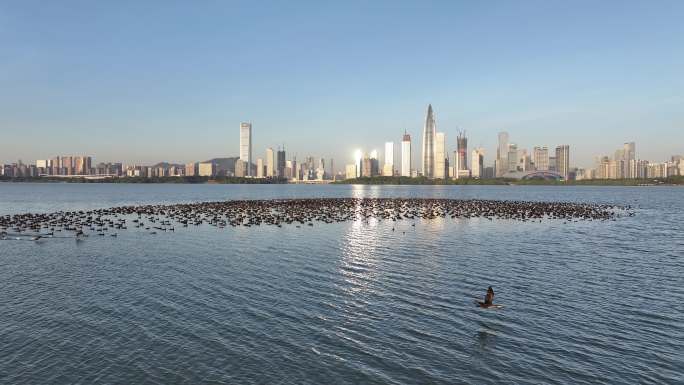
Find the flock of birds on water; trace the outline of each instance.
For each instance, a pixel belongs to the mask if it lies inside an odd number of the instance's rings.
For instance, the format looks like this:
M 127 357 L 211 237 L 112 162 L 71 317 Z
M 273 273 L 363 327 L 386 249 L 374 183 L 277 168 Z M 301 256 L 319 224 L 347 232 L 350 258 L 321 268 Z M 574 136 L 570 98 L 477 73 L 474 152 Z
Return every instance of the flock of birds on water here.
M 282 227 L 283 225 L 312 226 L 316 223 L 328 223 L 358 221 L 368 223 L 371 219 L 388 221 L 415 220 L 429 220 L 449 217 L 453 219 L 484 218 L 488 220 L 501 219 L 527 222 L 547 219 L 562 220 L 566 223 L 582 220 L 601 221 L 614 220 L 624 212 L 631 216 L 630 207 L 583 203 L 519 201 L 401 198 L 322 198 L 312 199 L 238 200 L 182 204 L 126 206 L 84 211 L 61 211 L 50 213 L 30 213 L 0 216 L 0 240 L 30 240 L 35 241 L 51 238 L 75 238 L 78 242 L 89 236 L 118 236 L 118 231 L 134 228 L 151 234 L 173 231 L 178 227 L 198 226 L 206 224 L 219 228 L 260 226 L 267 225 Z

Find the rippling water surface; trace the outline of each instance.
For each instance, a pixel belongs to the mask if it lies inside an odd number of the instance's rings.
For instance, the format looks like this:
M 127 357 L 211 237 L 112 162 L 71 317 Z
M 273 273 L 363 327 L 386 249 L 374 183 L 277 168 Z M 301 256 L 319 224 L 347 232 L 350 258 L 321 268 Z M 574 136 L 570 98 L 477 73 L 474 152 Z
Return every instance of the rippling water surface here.
M 79 244 L 70 239 L 50 239 L 41 243 L 0 240 L 0 382 L 9 384 L 130 383 L 320 384 L 529 383 L 683 383 L 684 360 L 684 189 L 673 187 L 629 188 L 625 187 L 365 186 L 313 186 L 0 184 L 0 215 L 25 212 L 46 212 L 135 204 L 299 197 L 431 197 L 571 201 L 632 205 L 636 216 L 609 221 L 546 221 L 539 223 L 479 219 L 353 222 L 296 226 L 217 229 L 208 225 L 152 235 L 128 229 L 116 237 L 91 237 Z M 504 310 L 481 310 L 473 306 L 473 298 L 482 296 L 490 284 Z

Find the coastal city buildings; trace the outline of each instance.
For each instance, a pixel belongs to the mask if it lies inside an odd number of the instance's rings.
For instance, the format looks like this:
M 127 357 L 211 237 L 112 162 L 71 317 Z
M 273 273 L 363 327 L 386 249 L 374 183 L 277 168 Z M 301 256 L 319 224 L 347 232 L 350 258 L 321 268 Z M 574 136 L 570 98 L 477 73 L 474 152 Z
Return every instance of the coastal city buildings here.
M 256 176 L 257 178 L 261 178 L 265 177 L 265 169 L 264 162 L 263 158 L 259 158 L 257 159 L 256 170 Z
M 384 142 L 384 160 L 381 168 L 376 150 L 365 155 L 360 149 L 355 152 L 353 163 L 347 166 L 337 175 L 332 159 L 305 157 L 303 162 L 297 162 L 295 156 L 288 160 L 284 145 L 278 147 L 276 152 L 272 147 L 266 148 L 266 156 L 252 163 L 252 124 L 244 122 L 240 124 L 239 141 L 239 156 L 178 164 L 163 162 L 152 165 L 143 165 L 99 162 L 93 165 L 93 157 L 86 155 L 64 155 L 38 159 L 32 165 L 22 162 L 0 165 L 0 176 L 6 178 L 46 177 L 65 178 L 99 178 L 122 177 L 155 178 L 191 177 L 195 176 L 208 177 L 281 178 L 291 182 L 316 183 L 326 183 L 336 179 L 383 176 L 423 177 L 431 179 L 466 178 L 549 178 L 563 180 L 661 178 L 684 175 L 684 156 L 674 155 L 662 162 L 650 162 L 637 156 L 635 142 L 627 142 L 610 154 L 597 157 L 592 167 L 571 167 L 570 146 L 566 144 L 556 145 L 554 153 L 549 153 L 549 146 L 534 146 L 531 151 L 511 141 L 508 132 L 499 132 L 497 136 L 496 156 L 491 165 L 485 165 L 484 148 L 474 148 L 468 162 L 468 139 L 463 131 L 458 131 L 454 148 L 449 149 L 446 132 L 437 132 L 433 107 L 428 105 L 422 130 L 421 170 L 413 169 L 411 136 L 405 129 L 401 142 L 400 162 L 395 169 L 394 141 Z M 453 155 L 451 162 L 448 155 L 450 151 Z
M 498 144 L 495 162 L 494 168 L 497 177 L 502 177 L 508 170 L 508 165 L 509 137 L 507 132 L 500 132 L 498 135 Z
M 282 178 L 285 177 L 286 157 L 286 155 L 284 147 L 278 149 L 276 159 L 276 172 L 274 176 Z
M 412 163 L 411 140 L 410 135 L 405 131 L 402 139 L 401 146 L 401 176 L 407 177 L 411 177 Z
M 211 177 L 215 175 L 215 166 L 213 162 L 200 162 L 198 168 L 198 175 L 201 176 L 206 176 Z
M 460 131 L 457 137 L 457 157 L 455 160 L 457 170 L 468 170 L 467 155 L 468 157 L 467 148 L 467 138 L 464 131 Z
M 561 145 L 556 148 L 556 170 L 564 179 L 568 180 L 569 170 L 569 160 L 570 154 L 569 145 Z
M 448 164 L 446 144 L 446 136 L 444 132 L 439 132 L 435 134 L 434 147 L 434 164 L 433 177 L 436 179 L 446 179 L 448 176 Z
M 477 148 L 472 151 L 472 157 L 471 164 L 472 168 L 471 175 L 474 178 L 484 178 L 484 150 L 481 148 Z
M 549 170 L 549 156 L 547 147 L 534 147 L 532 161 L 536 168 L 536 170 L 545 171 Z
M 394 176 L 394 142 L 385 142 L 385 151 L 383 171 L 384 176 Z
M 275 177 L 276 175 L 276 164 L 275 153 L 273 149 L 271 148 L 267 148 L 266 151 L 266 177 Z
M 434 178 L 435 158 L 435 146 L 436 126 L 431 103 L 427 109 L 422 138 L 422 175 L 429 178 Z
M 244 122 L 240 124 L 240 148 L 239 159 L 247 164 L 247 170 L 246 174 L 249 176 L 252 176 L 251 170 L 252 158 L 252 124 Z

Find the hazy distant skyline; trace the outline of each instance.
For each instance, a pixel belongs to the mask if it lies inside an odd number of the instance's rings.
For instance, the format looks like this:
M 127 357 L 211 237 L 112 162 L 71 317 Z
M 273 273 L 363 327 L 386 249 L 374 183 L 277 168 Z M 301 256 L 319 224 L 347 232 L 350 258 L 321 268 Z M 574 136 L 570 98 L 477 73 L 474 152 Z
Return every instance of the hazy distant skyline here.
M 493 164 L 498 131 L 507 131 L 519 147 L 571 145 L 571 166 L 590 166 L 595 155 L 611 154 L 626 141 L 636 141 L 638 157 L 656 162 L 684 151 L 684 13 L 684 1 L 594 2 L 504 1 L 478 5 L 466 2 L 298 2 L 294 3 L 214 2 L 198 3 L 151 2 L 70 2 L 4 1 L 0 7 L 0 163 L 80 154 L 93 155 L 95 161 L 154 163 L 159 161 L 186 162 L 239 155 L 239 122 L 253 123 L 253 159 L 264 157 L 265 149 L 284 144 L 290 154 L 333 157 L 338 169 L 350 162 L 355 149 L 382 151 L 385 141 L 395 141 L 395 154 L 405 130 L 412 136 L 414 157 L 418 152 L 426 108 L 430 102 L 435 112 L 437 131 L 445 132 L 450 155 L 455 148 L 457 131 L 467 130 L 470 148 L 485 147 L 485 165 Z

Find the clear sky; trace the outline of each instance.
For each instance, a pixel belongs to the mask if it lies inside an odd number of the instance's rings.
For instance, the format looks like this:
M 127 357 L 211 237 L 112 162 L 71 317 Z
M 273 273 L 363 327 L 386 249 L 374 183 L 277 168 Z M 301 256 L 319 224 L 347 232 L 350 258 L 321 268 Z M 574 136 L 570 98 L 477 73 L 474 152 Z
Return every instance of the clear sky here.
M 595 155 L 610 154 L 625 141 L 637 142 L 637 156 L 655 161 L 684 152 L 684 1 L 413 1 L 279 1 L 275 2 L 185 1 L 0 1 L 0 162 L 37 160 L 58 155 L 89 154 L 95 161 L 152 162 L 163 161 L 187 162 L 238 154 L 239 122 L 252 121 L 254 158 L 263 157 L 266 147 L 285 144 L 289 154 L 333 157 L 339 167 L 350 162 L 355 149 L 382 150 L 385 140 L 399 142 L 405 129 L 412 135 L 416 155 L 420 148 L 420 134 L 428 102 L 435 108 L 438 130 L 446 133 L 450 151 L 454 150 L 458 129 L 467 129 L 470 147 L 485 146 L 485 164 L 492 164 L 497 132 L 505 129 L 519 147 L 571 145 L 571 165 L 588 166 Z

